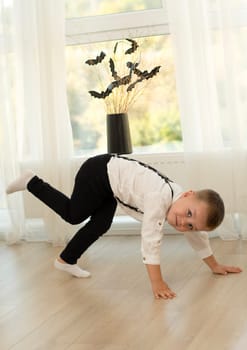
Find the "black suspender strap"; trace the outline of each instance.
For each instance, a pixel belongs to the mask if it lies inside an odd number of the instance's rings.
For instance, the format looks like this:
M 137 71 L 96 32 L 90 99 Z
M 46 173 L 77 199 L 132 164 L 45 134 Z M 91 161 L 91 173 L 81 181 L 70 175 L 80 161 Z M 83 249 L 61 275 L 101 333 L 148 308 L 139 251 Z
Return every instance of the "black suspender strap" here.
M 132 206 L 126 203 L 125 203 L 122 201 L 117 197 L 115 197 L 119 203 L 123 204 L 122 205 L 127 207 L 133 210 L 142 214 L 144 214 L 140 209 Z

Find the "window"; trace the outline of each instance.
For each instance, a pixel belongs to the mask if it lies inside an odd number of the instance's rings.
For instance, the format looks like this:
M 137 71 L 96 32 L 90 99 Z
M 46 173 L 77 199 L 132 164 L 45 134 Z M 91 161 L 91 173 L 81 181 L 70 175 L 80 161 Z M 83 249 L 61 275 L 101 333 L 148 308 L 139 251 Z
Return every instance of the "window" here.
M 182 142 L 180 120 L 176 90 L 174 67 L 174 60 L 172 55 L 171 40 L 168 32 L 165 11 L 160 1 L 139 1 L 135 2 L 124 1 L 119 5 L 116 1 L 113 6 L 109 6 L 109 1 L 98 1 L 92 2 L 95 6 L 93 14 L 109 13 L 109 9 L 114 10 L 116 14 L 67 19 L 66 28 L 67 41 L 66 52 L 67 76 L 67 89 L 74 143 L 75 155 L 97 153 L 106 151 L 106 114 L 103 101 L 94 98 L 89 95 L 88 90 L 95 90 L 96 82 L 94 81 L 97 77 L 93 76 L 85 63 L 87 59 L 95 57 L 102 51 L 107 52 L 113 48 L 116 40 L 123 38 L 132 38 L 136 40 L 142 49 L 142 59 L 148 70 L 158 65 L 162 66 L 159 75 L 150 81 L 150 85 L 144 90 L 128 113 L 134 152 L 142 153 L 172 151 L 182 151 Z M 87 1 L 78 1 L 76 12 L 74 2 L 66 1 L 67 17 L 80 15 Z M 127 10 L 132 12 L 121 12 Z
M 110 0 L 66 0 L 66 14 L 67 18 L 73 18 L 87 16 L 92 16 L 109 14 L 116 13 L 135 11 L 146 10 L 151 9 L 162 8 L 162 0 L 145 0 L 131 1 L 133 0 L 119 2 Z

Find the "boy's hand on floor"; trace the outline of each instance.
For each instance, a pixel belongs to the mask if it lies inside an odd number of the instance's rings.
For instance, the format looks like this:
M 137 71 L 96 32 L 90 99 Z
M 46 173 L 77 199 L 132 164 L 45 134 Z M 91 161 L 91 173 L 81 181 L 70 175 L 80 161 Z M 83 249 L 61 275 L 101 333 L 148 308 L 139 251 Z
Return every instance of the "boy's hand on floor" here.
M 152 284 L 152 288 L 154 296 L 157 299 L 172 299 L 177 296 L 176 295 L 168 286 L 163 280 L 158 280 L 160 281 L 153 281 Z
M 242 272 L 242 269 L 240 267 L 223 265 L 218 263 L 214 255 L 212 255 L 203 259 L 205 263 L 209 266 L 213 273 L 218 274 L 226 275 L 229 273 L 237 273 Z
M 242 269 L 240 267 L 230 266 L 228 266 L 219 264 L 215 266 L 212 269 L 213 273 L 218 274 L 220 274 L 225 275 L 229 273 L 237 273 L 242 272 Z
M 176 295 L 168 286 L 165 282 L 162 277 L 161 270 L 159 265 L 146 264 L 146 266 L 149 276 L 154 296 L 157 299 L 173 299 Z

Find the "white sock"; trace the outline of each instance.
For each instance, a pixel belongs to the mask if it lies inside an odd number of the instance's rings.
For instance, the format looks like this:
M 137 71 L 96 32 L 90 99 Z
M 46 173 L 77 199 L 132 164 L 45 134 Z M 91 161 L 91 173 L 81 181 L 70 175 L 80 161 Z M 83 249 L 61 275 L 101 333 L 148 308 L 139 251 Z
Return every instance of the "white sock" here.
M 59 259 L 55 259 L 54 266 L 56 268 L 59 270 L 61 270 L 67 272 L 72 275 L 79 278 L 85 278 L 91 276 L 91 274 L 87 271 L 82 269 L 76 264 L 72 264 L 62 263 L 57 260 Z
M 35 174 L 30 170 L 27 170 L 15 180 L 8 185 L 6 189 L 6 193 L 9 194 L 19 191 L 21 191 L 25 190 L 28 183 L 32 178 Z

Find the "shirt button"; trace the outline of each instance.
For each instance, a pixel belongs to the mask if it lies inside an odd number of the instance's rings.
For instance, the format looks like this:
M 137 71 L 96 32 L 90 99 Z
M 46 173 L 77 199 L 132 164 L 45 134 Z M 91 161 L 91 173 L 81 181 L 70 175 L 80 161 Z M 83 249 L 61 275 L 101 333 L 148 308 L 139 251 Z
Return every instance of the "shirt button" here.
M 161 223 L 159 220 L 158 225 L 162 225 L 162 221 Z
M 147 258 L 143 257 L 143 261 L 147 260 L 145 259 Z

